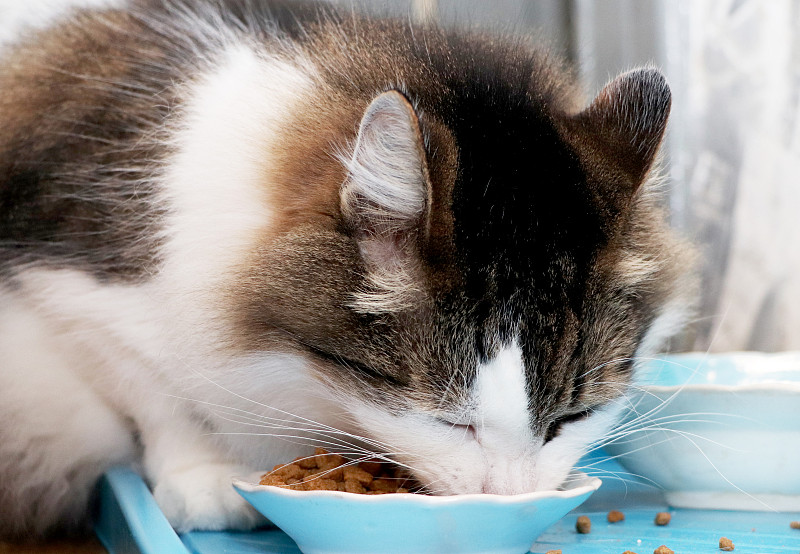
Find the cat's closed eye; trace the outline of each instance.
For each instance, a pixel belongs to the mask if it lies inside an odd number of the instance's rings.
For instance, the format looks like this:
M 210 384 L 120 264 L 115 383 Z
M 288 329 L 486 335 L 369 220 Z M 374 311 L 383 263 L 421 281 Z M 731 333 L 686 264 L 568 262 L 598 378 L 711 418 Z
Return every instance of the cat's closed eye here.
M 546 429 L 544 439 L 544 443 L 550 442 L 552 440 L 556 437 L 565 425 L 587 419 L 593 412 L 592 408 L 580 411 L 561 416 L 553 420 Z
M 436 420 L 452 432 L 460 434 L 463 437 L 473 439 L 477 438 L 477 433 L 476 426 L 471 423 L 460 423 L 454 420 L 458 418 L 444 418 L 440 417 Z

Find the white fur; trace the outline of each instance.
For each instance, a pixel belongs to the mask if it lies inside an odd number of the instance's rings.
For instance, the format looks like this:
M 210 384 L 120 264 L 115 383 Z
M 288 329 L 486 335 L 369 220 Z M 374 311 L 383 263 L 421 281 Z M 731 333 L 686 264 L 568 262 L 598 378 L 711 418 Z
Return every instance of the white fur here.
M 497 427 L 512 436 L 528 437 L 530 433 L 530 417 L 528 406 L 530 393 L 525 374 L 525 367 L 521 350 L 515 341 L 500 350 L 492 360 L 478 367 L 474 393 L 479 418 L 475 423 L 480 437 L 482 429 Z
M 267 139 L 275 135 L 291 112 L 293 104 L 311 85 L 310 77 L 288 62 L 275 59 L 266 60 L 244 45 L 232 45 L 224 54 L 217 70 L 200 78 L 191 87 L 192 100 L 182 117 L 180 127 L 172 140 L 179 150 L 163 177 L 168 184 L 166 199 L 172 208 L 166 226 L 166 264 L 163 273 L 176 287 L 188 291 L 206 291 L 219 285 L 219 279 L 229 276 L 229 269 L 242 260 L 248 248 L 271 221 L 271 211 L 267 201 L 268 182 L 273 145 Z
M 537 476 L 531 471 L 541 441 L 531 431 L 532 418 L 528 408 L 530 391 L 525 374 L 525 367 L 521 350 L 515 341 L 501 350 L 491 361 L 478 367 L 474 392 L 474 401 L 477 408 L 475 422 L 476 439 L 483 451 L 486 458 L 484 474 L 470 478 L 475 482 L 480 482 L 480 491 L 501 494 L 512 494 L 535 489 Z
M 5 518 L 15 517 L 13 513 L 24 513 L 38 495 L 45 497 L 38 516 L 43 521 L 81 511 L 94 482 L 109 463 L 128 463 L 135 459 L 136 448 L 125 420 L 73 370 L 75 361 L 80 359 L 65 337 L 59 336 L 49 318 L 39 315 L 23 300 L 0 291 L 0 390 L 2 394 L 0 417 L 6 426 L 0 446 L 0 471 L 6 488 L 12 483 L 24 483 L 24 488 L 15 488 L 16 493 L 4 501 Z M 73 455 L 79 444 L 81 456 Z
M 596 410 L 588 417 L 564 425 L 558 435 L 542 447 L 538 457 L 535 470 L 538 489 L 543 490 L 554 489 L 561 485 L 567 477 L 574 466 L 592 445 L 611 430 L 618 421 L 625 402 L 621 400 L 606 405 Z

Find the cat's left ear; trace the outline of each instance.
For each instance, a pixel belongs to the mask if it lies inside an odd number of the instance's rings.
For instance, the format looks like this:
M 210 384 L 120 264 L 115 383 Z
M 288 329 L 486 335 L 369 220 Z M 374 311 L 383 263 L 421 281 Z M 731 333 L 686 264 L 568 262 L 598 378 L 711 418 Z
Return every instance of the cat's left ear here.
M 426 231 L 431 196 L 423 137 L 418 117 L 413 107 L 402 93 L 392 90 L 379 95 L 368 106 L 362 118 L 352 156 L 346 162 L 348 177 L 341 190 L 341 212 L 358 237 L 373 240 L 402 241 Z
M 584 149 L 598 153 L 597 159 L 608 160 L 628 178 L 616 183 L 616 190 L 606 191 L 611 195 L 629 199 L 645 179 L 653 164 L 664 135 L 671 106 L 671 93 L 665 77 L 658 69 L 645 68 L 630 71 L 619 76 L 606 85 L 588 107 L 572 119 L 573 129 L 577 131 L 577 137 Z

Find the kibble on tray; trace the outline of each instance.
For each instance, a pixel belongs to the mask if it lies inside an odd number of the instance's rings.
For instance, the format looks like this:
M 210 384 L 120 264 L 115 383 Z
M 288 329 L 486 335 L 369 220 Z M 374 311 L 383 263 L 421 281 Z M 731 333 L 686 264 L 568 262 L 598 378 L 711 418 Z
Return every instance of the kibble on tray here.
M 656 514 L 655 519 L 655 524 L 660 526 L 664 526 L 669 524 L 671 520 L 671 514 L 668 512 L 660 512 Z
M 363 461 L 356 465 L 337 454 L 332 454 L 321 448 L 316 448 L 314 456 L 296 458 L 293 462 L 276 465 L 272 470 L 261 477 L 260 484 L 307 491 L 320 490 L 328 490 L 364 494 L 409 493 L 409 487 L 415 486 L 409 475 L 401 468 L 377 461 Z
M 591 521 L 588 516 L 582 515 L 577 518 L 576 525 L 576 531 L 581 534 L 586 534 L 590 533 L 591 529 Z
M 609 523 L 616 523 L 624 520 L 625 518 L 624 513 L 620 511 L 616 510 L 610 510 L 607 515 L 607 519 Z

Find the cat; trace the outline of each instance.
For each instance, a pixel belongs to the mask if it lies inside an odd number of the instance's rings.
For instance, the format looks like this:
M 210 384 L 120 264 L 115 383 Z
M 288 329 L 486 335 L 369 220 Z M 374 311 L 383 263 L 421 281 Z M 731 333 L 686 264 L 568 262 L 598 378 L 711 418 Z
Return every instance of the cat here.
M 46 29 L 32 31 L 5 52 L 0 63 L 0 506 L 0 536 L 32 536 L 85 529 L 94 483 L 110 465 L 127 464 L 141 472 L 176 530 L 251 528 L 262 521 L 231 488 L 231 476 L 247 476 L 322 447 L 359 459 L 376 456 L 404 465 L 432 494 L 518 493 L 559 487 L 581 455 L 612 429 L 639 359 L 655 352 L 687 316 L 691 286 L 685 270 L 688 249 L 668 228 L 658 200 L 657 160 L 670 109 L 671 90 L 655 68 L 631 70 L 610 81 L 586 107 L 566 66 L 528 40 L 364 17 L 311 3 L 246 0 L 135 0 L 71 13 Z

